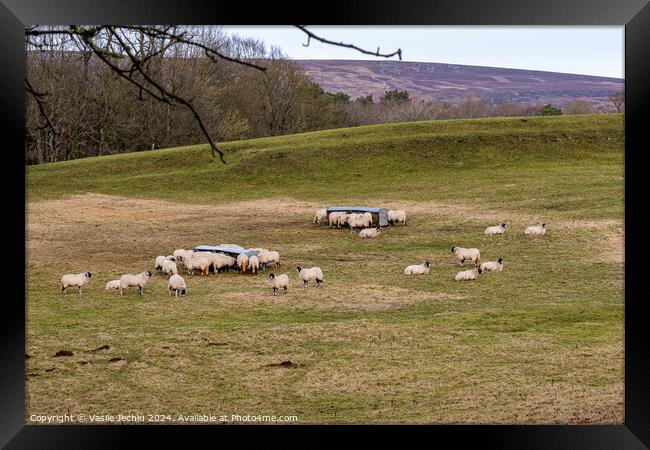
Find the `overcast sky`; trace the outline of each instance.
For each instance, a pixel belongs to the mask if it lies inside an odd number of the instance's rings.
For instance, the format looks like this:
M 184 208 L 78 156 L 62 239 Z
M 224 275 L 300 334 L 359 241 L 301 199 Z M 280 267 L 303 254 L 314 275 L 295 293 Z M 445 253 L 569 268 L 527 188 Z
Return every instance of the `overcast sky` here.
M 525 27 L 483 26 L 308 26 L 310 30 L 318 35 L 337 42 L 351 43 L 368 50 L 375 51 L 379 45 L 381 52 L 391 52 L 399 48 L 403 49 L 403 61 L 429 62 L 525 69 L 624 78 L 624 26 L 597 27 L 593 26 L 529 26 Z M 226 32 L 263 40 L 268 45 L 278 46 L 292 59 L 378 59 L 353 50 L 322 44 L 313 40 L 308 48 L 302 45 L 307 41 L 306 36 L 301 30 L 290 26 L 223 26 Z

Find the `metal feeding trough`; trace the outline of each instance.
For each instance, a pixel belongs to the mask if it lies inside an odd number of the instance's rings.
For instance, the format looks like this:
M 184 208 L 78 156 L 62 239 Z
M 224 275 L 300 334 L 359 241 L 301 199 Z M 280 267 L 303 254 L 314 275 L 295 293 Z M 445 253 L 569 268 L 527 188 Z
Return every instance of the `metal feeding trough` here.
M 247 255 L 247 257 L 254 256 L 252 255 L 258 256 L 259 252 L 255 250 L 251 250 L 229 247 L 217 246 L 201 245 L 193 248 L 194 251 L 202 251 L 218 253 L 223 253 L 232 257 L 236 258 L 238 255 L 243 254 Z
M 387 215 L 388 211 L 386 208 L 358 207 L 337 206 L 325 208 L 328 215 L 333 212 L 356 213 L 366 213 L 368 212 L 372 214 L 373 222 L 373 226 L 388 226 L 389 224 Z

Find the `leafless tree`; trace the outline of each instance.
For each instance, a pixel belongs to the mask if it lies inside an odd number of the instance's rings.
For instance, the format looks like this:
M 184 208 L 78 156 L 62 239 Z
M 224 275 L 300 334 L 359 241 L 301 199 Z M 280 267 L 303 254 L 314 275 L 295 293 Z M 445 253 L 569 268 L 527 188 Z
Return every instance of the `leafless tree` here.
M 176 78 L 167 76 L 163 67 L 163 58 L 176 47 L 181 46 L 194 58 L 200 56 L 213 63 L 228 62 L 264 72 L 268 69 L 265 62 L 253 59 L 248 51 L 255 48 L 240 44 L 237 52 L 217 42 L 207 42 L 196 37 L 202 29 L 162 25 L 152 26 L 69 25 L 65 26 L 30 26 L 25 29 L 25 44 L 28 51 L 51 52 L 55 50 L 63 52 L 75 51 L 82 54 L 89 61 L 92 56 L 109 68 L 118 77 L 131 85 L 140 101 L 148 98 L 167 106 L 167 112 L 180 106 L 189 112 L 208 141 L 213 155 L 218 155 L 225 164 L 224 154 L 217 146 L 199 109 L 196 100 L 180 94 Z M 55 147 L 54 140 L 60 139 L 61 131 L 57 130 L 47 112 L 48 91 L 35 84 L 27 72 L 25 88 L 35 101 L 42 123 L 41 128 L 49 128 L 50 145 Z M 332 41 L 316 35 L 301 25 L 295 25 L 310 39 L 315 39 L 328 44 L 345 47 L 382 57 L 401 56 L 401 49 L 389 54 L 367 51 L 354 45 Z M 245 122 L 235 113 L 230 113 L 226 119 L 241 129 L 245 129 Z M 270 115 L 276 117 L 278 110 L 271 108 Z

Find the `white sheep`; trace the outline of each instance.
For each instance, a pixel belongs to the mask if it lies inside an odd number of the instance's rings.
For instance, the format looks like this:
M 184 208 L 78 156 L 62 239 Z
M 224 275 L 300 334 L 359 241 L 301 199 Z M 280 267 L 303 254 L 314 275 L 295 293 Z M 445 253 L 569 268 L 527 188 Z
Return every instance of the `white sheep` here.
M 189 275 L 193 275 L 195 269 L 199 269 L 201 272 L 201 276 L 208 275 L 209 267 L 211 263 L 209 259 L 203 256 L 198 255 L 190 258 L 183 258 L 184 263 Z
M 236 261 L 239 268 L 242 273 L 246 272 L 247 269 L 248 257 L 247 255 L 242 253 L 237 256 Z
M 119 290 L 121 283 L 119 279 L 116 280 L 108 281 L 105 287 L 105 290 Z
M 214 258 L 213 267 L 214 272 L 216 273 L 220 271 L 228 270 L 236 264 L 236 259 L 230 256 L 220 253 L 216 253 Z
M 174 251 L 172 256 L 175 258 L 175 262 L 185 262 L 185 259 L 189 259 L 193 256 L 194 252 L 193 250 L 178 249 Z
M 485 235 L 497 235 L 504 234 L 506 230 L 506 225 L 507 224 L 503 223 L 500 225 L 487 227 L 484 232 Z
M 359 236 L 362 238 L 373 238 L 378 237 L 381 233 L 380 225 L 375 228 L 368 228 L 364 229 L 359 232 Z
M 172 276 L 173 275 L 178 274 L 177 264 L 173 261 L 171 261 L 167 260 L 163 262 L 162 271 L 162 273 L 165 274 L 168 278 Z
M 273 272 L 269 276 L 269 284 L 272 290 L 272 295 L 276 295 L 277 290 L 282 288 L 286 294 L 288 289 L 289 279 L 287 274 L 284 274 L 276 276 Z
M 315 214 L 313 219 L 313 223 L 315 224 L 319 224 L 324 220 L 327 218 L 327 212 L 325 208 L 321 209 L 318 209 Z
M 478 276 L 482 273 L 482 269 L 480 267 L 476 267 L 476 268 L 468 270 L 462 271 L 456 274 L 455 279 L 455 280 L 460 281 L 465 281 L 474 280 L 478 278 Z
M 260 263 L 258 257 L 254 255 L 252 255 L 248 260 L 248 269 L 254 274 L 256 274 L 259 269 Z
M 323 275 L 322 270 L 318 267 L 313 267 L 308 269 L 304 269 L 299 265 L 296 269 L 300 277 L 303 281 L 303 287 L 307 289 L 309 281 L 315 281 L 318 287 L 322 287 L 323 281 Z
M 341 225 L 345 225 L 347 218 L 348 214 L 341 212 L 332 212 L 334 213 L 330 213 L 328 217 L 330 229 L 334 226 L 335 226 L 340 229 Z
M 168 288 L 170 295 L 174 292 L 176 298 L 180 295 L 183 296 L 186 294 L 187 287 L 184 279 L 178 274 L 174 274 L 169 278 L 168 283 Z
M 404 275 L 421 275 L 428 274 L 430 269 L 429 268 L 430 264 L 429 261 L 425 261 L 423 264 L 417 265 L 411 265 L 407 266 L 404 270 Z
M 164 256 L 160 255 L 162 256 L 158 256 L 155 258 L 155 262 L 154 269 L 158 271 L 162 271 L 162 266 L 165 260 L 166 261 L 174 261 L 175 263 L 175 257 L 172 255 Z
M 351 228 L 351 233 L 354 232 L 354 229 L 359 228 L 364 228 L 367 222 L 367 219 L 361 214 L 350 214 L 346 217 L 346 221 L 347 225 Z
M 60 284 L 61 294 L 65 294 L 68 287 L 78 287 L 78 293 L 82 295 L 82 288 L 89 282 L 92 275 L 90 272 L 83 272 L 85 273 L 73 274 L 66 274 L 62 276 Z
M 452 247 L 451 251 L 455 254 L 461 266 L 463 265 L 465 260 L 470 260 L 474 262 L 477 267 L 480 263 L 480 251 L 476 248 L 472 248 Z
M 546 226 L 544 222 L 543 224 L 536 226 L 532 226 L 525 229 L 524 234 L 529 235 L 535 236 L 536 235 L 544 235 L 546 230 Z
M 269 251 L 266 256 L 267 258 L 267 264 L 279 267 L 281 267 L 280 260 L 280 256 L 279 252 L 275 251 Z
M 488 271 L 501 272 L 503 269 L 503 258 L 499 258 L 497 261 L 493 261 L 485 262 L 480 265 L 481 270 L 485 272 Z
M 140 295 L 143 295 L 145 285 L 146 285 L 148 280 L 152 275 L 151 271 L 146 271 L 137 275 L 127 274 L 120 276 L 120 283 L 119 294 L 122 295 L 124 290 L 131 286 L 135 287 L 135 286 L 139 287 Z
M 406 214 L 405 210 L 388 210 L 387 215 L 388 222 L 392 225 L 393 225 L 401 223 L 406 226 Z

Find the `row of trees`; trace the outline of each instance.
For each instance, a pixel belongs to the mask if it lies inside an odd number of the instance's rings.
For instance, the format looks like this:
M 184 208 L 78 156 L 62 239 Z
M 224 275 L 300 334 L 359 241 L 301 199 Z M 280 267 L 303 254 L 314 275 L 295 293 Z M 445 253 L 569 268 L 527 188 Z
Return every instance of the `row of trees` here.
M 202 143 L 206 141 L 206 134 L 197 124 L 197 113 L 205 130 L 214 141 L 220 141 L 279 135 L 322 129 L 390 122 L 475 117 L 532 115 L 540 113 L 541 105 L 532 106 L 510 103 L 494 104 L 470 95 L 457 104 L 411 99 L 408 91 L 388 90 L 375 102 L 371 94 L 352 100 L 347 94 L 325 92 L 319 85 L 311 81 L 297 64 L 289 60 L 276 48 L 267 48 L 261 41 L 227 36 L 217 28 L 200 27 L 178 34 L 154 34 L 135 30 L 122 34 L 110 32 L 101 40 L 93 41 L 91 47 L 78 45 L 78 41 L 62 38 L 55 32 L 39 36 L 39 42 L 26 44 L 28 89 L 36 95 L 27 96 L 25 154 L 28 165 L 115 153 Z M 179 97 L 191 102 L 193 109 L 179 107 L 176 102 L 162 101 L 150 94 L 151 85 L 144 82 L 148 76 L 166 92 L 164 99 Z M 133 55 L 131 66 L 123 62 L 123 55 L 114 55 L 115 71 L 101 59 L 114 54 L 115 38 Z M 592 113 L 589 104 L 564 105 L 564 113 Z M 143 74 L 139 84 L 127 79 L 136 69 Z M 204 48 L 214 49 L 225 57 L 217 62 Z M 173 36 L 186 36 L 191 33 L 192 45 Z M 265 71 L 255 69 L 252 65 L 264 65 Z M 102 45 L 101 52 L 92 51 L 96 45 Z

